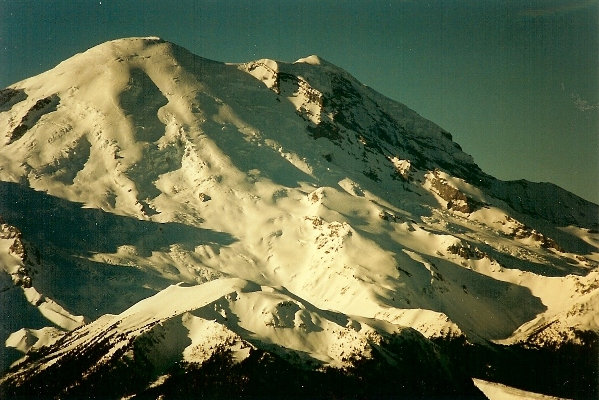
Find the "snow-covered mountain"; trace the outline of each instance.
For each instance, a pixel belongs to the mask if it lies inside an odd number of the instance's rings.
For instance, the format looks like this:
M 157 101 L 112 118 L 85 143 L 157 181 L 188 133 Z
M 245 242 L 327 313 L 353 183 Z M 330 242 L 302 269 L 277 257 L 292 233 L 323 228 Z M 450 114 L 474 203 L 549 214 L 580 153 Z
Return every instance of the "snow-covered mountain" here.
M 450 394 L 484 398 L 471 381 L 480 378 L 546 394 L 583 398 L 597 396 L 599 313 L 599 207 L 549 183 L 503 182 L 484 173 L 446 131 L 406 107 L 363 85 L 343 70 L 314 55 L 289 64 L 265 59 L 239 65 L 206 60 L 159 38 L 131 38 L 108 42 L 68 59 L 51 70 L 0 90 L 0 280 L 2 365 L 1 392 L 9 396 L 36 394 L 49 397 L 172 398 L 198 392 L 209 397 L 252 396 L 364 397 Z

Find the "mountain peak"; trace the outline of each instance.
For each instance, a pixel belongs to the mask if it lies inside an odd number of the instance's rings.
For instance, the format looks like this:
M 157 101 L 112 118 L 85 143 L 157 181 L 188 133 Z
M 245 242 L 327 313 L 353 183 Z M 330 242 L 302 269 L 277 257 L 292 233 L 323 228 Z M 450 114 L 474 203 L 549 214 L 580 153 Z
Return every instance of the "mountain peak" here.
M 313 65 L 320 65 L 327 62 L 317 55 L 312 55 L 296 60 L 295 63 L 303 63 Z
M 175 45 L 156 36 L 149 36 L 147 37 L 129 37 L 116 39 L 101 43 L 88 49 L 84 54 L 88 52 L 97 53 L 95 52 L 116 53 L 126 56 L 127 55 L 131 55 L 149 46 L 160 44 L 167 44 L 171 46 Z
M 146 36 L 144 37 L 129 37 L 119 38 L 107 41 L 98 45 L 106 45 L 122 43 L 129 42 L 141 42 L 152 43 L 167 42 L 161 38 L 157 36 Z
M 26 397 L 42 386 L 48 396 L 91 397 L 84 391 L 102 388 L 94 397 L 120 398 L 142 393 L 155 399 L 182 385 L 183 393 L 205 386 L 202 377 L 215 376 L 222 390 L 222 370 L 231 372 L 243 390 L 270 387 L 262 380 L 277 371 L 297 371 L 296 388 L 321 388 L 341 397 L 396 397 L 397 390 L 473 393 L 471 375 L 506 381 L 516 375 L 536 374 L 529 381 L 539 383 L 537 365 L 561 365 L 564 381 L 582 384 L 589 339 L 599 331 L 595 314 L 599 307 L 597 207 L 551 185 L 500 181 L 484 173 L 445 130 L 403 105 L 368 88 L 345 71 L 313 55 L 291 63 L 263 59 L 235 65 L 204 59 L 174 44 L 153 37 L 119 39 L 95 47 L 64 61 L 53 69 L 0 90 L 0 300 L 0 309 L 11 310 L 11 319 L 0 319 L 0 341 L 28 354 L 0 379 L 0 392 Z M 549 352 L 540 361 L 528 349 L 564 342 L 581 348 L 581 363 L 553 363 Z M 478 362 L 455 365 L 461 345 Z M 505 367 L 512 354 L 529 356 L 528 362 Z M 5 367 L 16 360 L 13 352 L 0 352 Z M 128 372 L 126 386 L 104 384 L 119 378 Z M 304 385 L 312 376 L 323 384 Z M 514 347 L 507 350 L 494 344 L 498 341 Z M 342 386 L 358 392 L 337 393 Z

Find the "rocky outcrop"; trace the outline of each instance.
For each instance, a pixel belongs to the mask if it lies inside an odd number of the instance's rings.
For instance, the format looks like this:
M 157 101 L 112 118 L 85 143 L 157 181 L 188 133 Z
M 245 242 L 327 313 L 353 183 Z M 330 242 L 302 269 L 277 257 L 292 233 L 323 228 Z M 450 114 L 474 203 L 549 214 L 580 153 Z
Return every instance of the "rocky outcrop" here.
M 480 208 L 482 204 L 468 196 L 446 181 L 440 174 L 438 170 L 434 170 L 429 176 L 428 180 L 430 184 L 432 191 L 447 202 L 446 207 L 447 209 L 468 214 L 473 212 Z
M 529 238 L 539 243 L 540 246 L 544 248 L 553 249 L 562 252 L 563 250 L 556 241 L 548 237 L 542 233 L 530 227 L 525 225 L 518 221 L 506 215 L 506 220 L 509 224 L 510 228 L 507 235 L 516 239 L 527 239 Z
M 10 254 L 16 257 L 20 260 L 22 265 L 15 271 L 5 271 L 11 275 L 13 283 L 18 286 L 22 286 L 28 288 L 32 286 L 32 274 L 30 268 L 27 267 L 27 252 L 22 237 L 21 231 L 17 228 L 11 225 L 4 223 L 0 218 L 0 239 L 13 240 L 8 249 Z
M 19 123 L 10 131 L 6 134 L 7 140 L 7 144 L 10 144 L 20 139 L 29 129 L 35 125 L 42 116 L 55 110 L 60 100 L 59 96 L 55 94 L 50 96 L 40 99 L 33 105 L 21 119 Z
M 451 245 L 447 247 L 447 251 L 451 253 L 459 256 L 465 259 L 472 260 L 479 260 L 489 256 L 477 248 L 467 243 L 463 243 L 459 242 L 461 243 Z

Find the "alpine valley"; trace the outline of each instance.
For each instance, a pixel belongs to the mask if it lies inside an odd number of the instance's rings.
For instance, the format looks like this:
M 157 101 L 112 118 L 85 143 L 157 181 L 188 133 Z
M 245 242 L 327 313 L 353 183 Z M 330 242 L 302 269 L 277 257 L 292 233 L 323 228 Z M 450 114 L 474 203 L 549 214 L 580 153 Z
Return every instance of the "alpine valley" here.
M 366 398 L 598 398 L 599 347 L 599 207 L 552 184 L 499 180 L 483 172 L 446 131 L 404 106 L 363 85 L 345 71 L 314 55 L 289 64 L 267 59 L 233 65 L 202 58 L 174 44 L 153 37 L 113 40 L 76 55 L 48 71 L 0 90 L 0 398 L 106 398 L 110 399 L 235 398 L 285 399 Z

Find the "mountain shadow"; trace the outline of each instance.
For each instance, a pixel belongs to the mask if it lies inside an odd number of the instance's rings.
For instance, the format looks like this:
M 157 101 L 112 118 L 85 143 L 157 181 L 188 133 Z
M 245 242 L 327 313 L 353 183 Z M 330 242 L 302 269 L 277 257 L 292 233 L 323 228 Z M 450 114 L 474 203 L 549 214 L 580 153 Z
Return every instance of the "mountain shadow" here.
M 73 249 L 74 255 L 86 257 L 96 253 L 113 253 L 122 245 L 132 245 L 150 256 L 152 251 L 168 250 L 169 246 L 176 243 L 185 245 L 212 244 L 219 247 L 232 244 L 235 240 L 230 234 L 191 226 L 174 222 L 160 223 L 112 214 L 99 209 L 83 208 L 82 204 L 58 198 L 14 183 L 0 182 L 0 214 L 6 222 L 19 228 L 25 237 L 30 241 L 65 249 Z
M 192 250 L 200 244 L 207 244 L 216 249 L 233 244 L 237 240 L 229 234 L 173 222 L 160 223 L 112 214 L 99 209 L 83 208 L 81 204 L 58 198 L 14 183 L 0 182 L 0 215 L 5 222 L 18 228 L 32 250 L 28 262 L 33 267 L 32 284 L 42 294 L 51 298 L 73 313 L 82 314 L 91 319 L 107 313 L 118 313 L 173 283 L 173 279 L 183 279 L 177 274 L 162 273 L 152 268 L 145 269 L 135 265 L 117 265 L 90 260 L 91 255 L 101 253 L 116 253 L 119 247 L 125 245 L 133 246 L 140 257 L 150 257 L 152 252 L 169 251 L 171 245 L 176 244 L 185 250 Z
M 0 112 L 5 112 L 11 109 L 13 105 L 14 105 L 26 99 L 27 95 L 23 89 L 8 88 L 0 90 Z
M 136 139 L 140 141 L 154 142 L 164 135 L 165 131 L 165 126 L 158 117 L 158 110 L 169 102 L 168 100 L 145 72 L 137 67 L 130 70 L 130 77 L 129 82 L 126 88 L 119 97 L 120 104 L 124 112 L 131 120 L 135 134 Z

